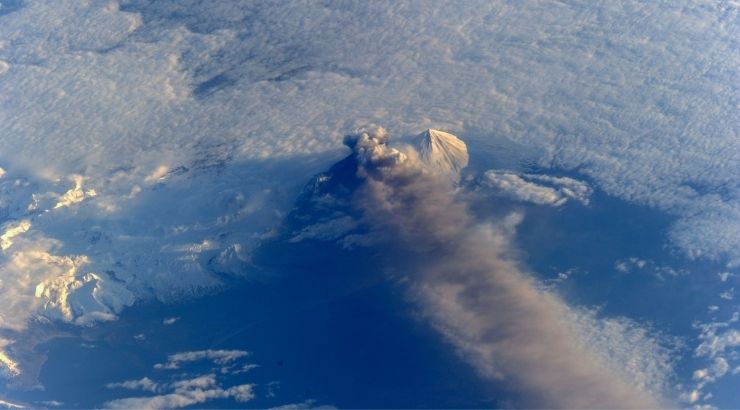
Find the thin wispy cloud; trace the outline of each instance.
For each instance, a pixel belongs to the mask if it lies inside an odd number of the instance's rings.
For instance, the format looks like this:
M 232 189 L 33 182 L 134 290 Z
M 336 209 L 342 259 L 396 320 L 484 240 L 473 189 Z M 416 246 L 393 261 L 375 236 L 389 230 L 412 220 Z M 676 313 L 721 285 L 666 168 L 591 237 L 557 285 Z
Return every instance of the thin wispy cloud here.
M 593 191 L 587 183 L 566 177 L 554 177 L 546 175 L 520 174 L 510 171 L 489 170 L 483 176 L 480 183 L 482 187 L 489 188 L 497 195 L 524 202 L 530 202 L 540 205 L 548 205 L 558 207 L 563 205 L 571 199 L 584 205 L 588 205 Z
M 129 397 L 106 402 L 102 407 L 116 409 L 147 409 L 180 408 L 198 404 L 202 404 L 215 399 L 232 399 L 240 403 L 248 402 L 255 397 L 252 384 L 245 384 L 224 388 L 217 381 L 215 375 L 209 374 L 190 379 L 180 380 L 164 386 L 159 386 L 159 390 L 166 393 L 152 396 Z
M 132 390 L 140 390 L 154 392 L 158 391 L 160 389 L 160 385 L 156 383 L 148 377 L 144 377 L 144 378 L 136 380 L 131 380 L 120 382 L 109 383 L 105 385 L 109 389 L 114 389 L 118 388 Z
M 254 384 L 225 385 L 222 378 L 227 375 L 241 373 L 249 364 L 241 361 L 249 354 L 245 351 L 233 350 L 202 350 L 177 353 L 169 356 L 165 364 L 154 365 L 157 370 L 179 370 L 184 367 L 199 361 L 208 361 L 217 369 L 222 368 L 220 372 L 201 374 L 194 377 L 187 375 L 193 373 L 178 373 L 164 381 L 158 381 L 155 375 L 145 377 L 138 379 L 107 383 L 106 388 L 114 390 L 130 390 L 155 394 L 126 397 L 108 401 L 102 405 L 106 408 L 135 408 L 146 409 L 169 408 L 178 408 L 207 403 L 212 400 L 221 399 L 231 399 L 239 403 L 246 403 L 255 398 Z M 231 365 L 240 364 L 241 366 L 233 371 L 222 371 L 231 369 Z
M 695 323 L 694 327 L 699 330 L 699 343 L 694 350 L 694 355 L 699 358 L 707 359 L 707 366 L 693 371 L 693 377 L 694 385 L 692 389 L 682 394 L 682 399 L 689 404 L 699 404 L 709 398 L 706 391 L 710 385 L 729 374 L 734 374 L 739 367 L 738 352 L 740 348 L 740 332 L 737 327 L 740 322 L 740 314 L 736 310 L 729 319 L 722 321 L 716 321 L 705 323 Z M 735 366 L 735 370 L 731 370 Z
M 218 365 L 228 365 L 240 359 L 248 356 L 249 352 L 238 350 L 201 350 L 197 351 L 193 351 L 177 353 L 169 356 L 167 362 L 155 364 L 154 369 L 167 369 L 171 370 L 180 368 L 183 364 L 203 360 L 208 360 Z

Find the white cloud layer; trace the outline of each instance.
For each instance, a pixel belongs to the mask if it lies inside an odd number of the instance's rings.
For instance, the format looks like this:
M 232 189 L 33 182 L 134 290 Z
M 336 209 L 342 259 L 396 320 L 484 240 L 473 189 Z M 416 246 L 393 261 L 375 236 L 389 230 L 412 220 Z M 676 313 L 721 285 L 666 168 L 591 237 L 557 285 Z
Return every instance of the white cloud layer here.
M 110 389 L 114 389 L 118 388 L 132 390 L 140 390 L 145 391 L 156 392 L 160 389 L 160 385 L 155 382 L 148 377 L 144 377 L 144 378 L 136 380 L 128 380 L 128 381 L 109 383 L 105 386 Z
M 180 380 L 163 386 L 144 383 L 140 380 L 109 384 L 110 388 L 122 387 L 128 389 L 135 389 L 151 391 L 165 391 L 166 393 L 152 396 L 132 397 L 113 400 L 104 404 L 104 408 L 121 409 L 147 409 L 180 408 L 203 403 L 216 399 L 226 399 L 230 398 L 240 403 L 248 402 L 254 398 L 253 385 L 245 384 L 224 388 L 217 382 L 216 375 L 208 374 L 189 379 Z
M 488 170 L 480 182 L 482 186 L 493 189 L 494 193 L 519 201 L 530 202 L 540 205 L 560 206 L 564 204 L 570 199 L 577 201 L 585 205 L 589 204 L 592 189 L 585 183 L 572 178 L 530 174 L 525 173 L 520 174 L 510 171 Z
M 163 363 L 159 363 L 155 365 L 155 369 L 178 369 L 185 363 L 204 360 L 208 360 L 218 365 L 225 366 L 230 365 L 237 360 L 245 357 L 249 355 L 249 352 L 238 350 L 201 350 L 199 351 L 192 351 L 177 353 L 169 356 L 167 362 Z
M 241 367 L 252 366 L 239 361 L 247 356 L 248 352 L 236 350 L 203 350 L 176 353 L 169 356 L 166 364 L 154 365 L 155 369 L 175 370 L 197 361 L 210 361 L 216 368 L 221 367 L 221 372 L 204 374 L 193 377 L 185 377 L 187 373 L 175 375 L 175 381 L 158 382 L 146 376 L 140 379 L 109 383 L 105 386 L 109 389 L 134 390 L 143 392 L 156 393 L 155 395 L 120 398 L 106 402 L 103 408 L 125 409 L 130 408 L 143 409 L 180 408 L 204 403 L 216 399 L 232 399 L 240 403 L 246 403 L 255 397 L 254 384 L 244 384 L 227 387 L 219 379 L 219 375 L 231 374 L 243 372 L 239 369 L 231 373 L 231 366 L 238 363 Z
M 116 1 L 28 0 L 18 9 L 0 16 L 0 164 L 7 172 L 0 176 L 0 214 L 3 227 L 0 294 L 0 327 L 19 329 L 35 314 L 81 323 L 114 318 L 117 310 L 144 296 L 167 300 L 219 287 L 218 274 L 243 274 L 249 266 L 249 250 L 288 207 L 296 177 L 314 173 L 337 154 L 343 132 L 361 123 L 382 122 L 401 135 L 415 134 L 420 128 L 442 127 L 463 136 L 483 154 L 496 158 L 505 139 L 516 145 L 523 161 L 580 171 L 608 193 L 671 213 L 678 219 L 669 232 L 672 242 L 691 256 L 713 258 L 740 266 L 740 143 L 738 137 L 738 4 L 727 1 L 695 7 L 687 0 L 642 2 L 583 1 L 566 3 L 538 1 L 513 5 L 504 1 L 432 2 L 275 2 L 179 3 L 125 1 L 122 8 Z M 26 232 L 6 230 L 23 220 L 31 222 Z M 225 255 L 217 270 L 208 263 L 217 255 Z
M 27 408 L 27 406 L 20 404 L 0 399 L 0 408 L 7 409 L 23 409 Z M 0 66 L 0 69 L 2 69 L 2 66 Z

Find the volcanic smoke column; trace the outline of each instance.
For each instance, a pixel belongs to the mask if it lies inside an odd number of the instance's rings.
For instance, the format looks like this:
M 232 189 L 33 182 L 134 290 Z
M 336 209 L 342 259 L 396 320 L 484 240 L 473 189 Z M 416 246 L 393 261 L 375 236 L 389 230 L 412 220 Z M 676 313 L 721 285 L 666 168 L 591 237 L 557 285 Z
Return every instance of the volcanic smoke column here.
M 523 397 L 518 405 L 534 407 L 597 408 L 653 408 L 661 406 L 660 401 L 632 386 L 614 372 L 599 365 L 594 353 L 579 346 L 576 327 L 567 322 L 568 307 L 555 296 L 540 292 L 529 277 L 506 255 L 511 253 L 507 230 L 492 225 L 475 223 L 465 203 L 453 194 L 448 171 L 458 165 L 442 165 L 442 173 L 436 161 L 426 161 L 411 147 L 395 149 L 386 145 L 388 138 L 384 129 L 378 127 L 346 137 L 345 142 L 353 151 L 358 163 L 358 175 L 364 182 L 355 195 L 354 201 L 382 247 L 391 255 L 393 267 L 409 274 L 413 298 L 430 321 L 484 377 L 497 380 L 517 391 Z M 454 135 L 436 133 L 436 146 L 457 146 L 457 153 L 442 153 L 457 163 L 467 164 L 467 151 L 459 146 Z M 444 141 L 446 135 L 456 141 Z

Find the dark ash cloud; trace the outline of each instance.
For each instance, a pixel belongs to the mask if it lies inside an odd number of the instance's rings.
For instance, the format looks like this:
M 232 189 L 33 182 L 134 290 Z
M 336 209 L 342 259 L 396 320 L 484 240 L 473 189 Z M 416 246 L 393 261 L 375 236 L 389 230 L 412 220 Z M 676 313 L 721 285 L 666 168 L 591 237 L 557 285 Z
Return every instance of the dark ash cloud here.
M 653 408 L 661 406 L 662 400 L 634 386 L 621 374 L 603 363 L 596 351 L 582 345 L 567 305 L 554 295 L 541 292 L 534 282 L 511 257 L 510 227 L 478 223 L 472 218 L 465 201 L 456 196 L 450 183 L 427 169 L 412 148 L 389 148 L 387 135 L 382 128 L 374 128 L 346 137 L 345 142 L 352 149 L 358 164 L 357 176 L 363 181 L 354 196 L 354 205 L 363 213 L 363 222 L 371 228 L 373 237 L 386 249 L 394 269 L 408 273 L 411 295 L 430 322 L 484 377 L 499 381 L 517 391 L 522 397 L 520 405 L 530 407 L 587 408 Z

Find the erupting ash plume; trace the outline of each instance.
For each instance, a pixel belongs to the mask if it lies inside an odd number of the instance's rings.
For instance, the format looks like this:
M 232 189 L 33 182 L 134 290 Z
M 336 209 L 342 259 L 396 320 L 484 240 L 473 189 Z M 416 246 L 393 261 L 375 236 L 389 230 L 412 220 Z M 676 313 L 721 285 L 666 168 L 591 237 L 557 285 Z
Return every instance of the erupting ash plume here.
M 484 377 L 506 381 L 506 385 L 513 386 L 522 397 L 520 405 L 533 407 L 598 408 L 653 408 L 661 406 L 661 401 L 633 386 L 620 374 L 601 364 L 595 352 L 579 343 L 576 326 L 568 322 L 569 308 L 554 295 L 541 292 L 511 257 L 510 234 L 505 227 L 476 223 L 463 200 L 455 196 L 448 179 L 431 170 L 413 148 L 392 148 L 387 145 L 387 136 L 383 128 L 374 128 L 348 137 L 344 141 L 352 149 L 358 164 L 358 175 L 363 181 L 354 198 L 355 206 L 362 211 L 364 220 L 393 259 L 394 268 L 408 272 L 412 297 L 426 317 Z

